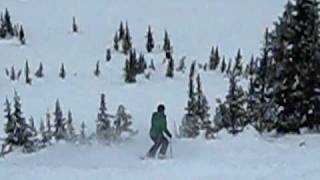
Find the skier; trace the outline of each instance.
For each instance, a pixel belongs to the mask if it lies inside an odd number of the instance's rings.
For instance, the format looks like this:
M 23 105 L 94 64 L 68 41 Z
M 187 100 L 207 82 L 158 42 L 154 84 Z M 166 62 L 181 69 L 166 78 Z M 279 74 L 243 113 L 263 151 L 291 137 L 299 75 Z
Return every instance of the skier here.
M 167 128 L 167 122 L 165 112 L 165 107 L 163 104 L 159 104 L 161 105 L 158 105 L 157 112 L 154 112 L 152 116 L 151 124 L 150 135 L 151 138 L 154 143 L 153 145 L 148 152 L 147 157 L 152 158 L 154 158 L 156 154 L 158 149 L 160 148 L 159 159 L 164 159 L 166 156 L 166 151 L 169 144 L 168 139 L 164 136 L 163 132 L 164 133 L 171 139 L 172 135 L 171 134 Z

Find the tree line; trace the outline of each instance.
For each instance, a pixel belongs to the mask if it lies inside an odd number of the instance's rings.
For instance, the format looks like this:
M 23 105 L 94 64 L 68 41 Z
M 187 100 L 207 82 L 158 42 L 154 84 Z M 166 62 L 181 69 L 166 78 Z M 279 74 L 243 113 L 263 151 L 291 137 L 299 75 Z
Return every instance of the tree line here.
M 3 156 L 19 148 L 21 148 L 23 152 L 28 153 L 35 152 L 52 145 L 59 141 L 64 141 L 77 144 L 90 144 L 95 138 L 99 143 L 106 144 L 117 143 L 125 140 L 137 134 L 137 130 L 132 129 L 132 117 L 123 105 L 119 105 L 115 114 L 111 114 L 108 110 L 106 103 L 106 98 L 105 94 L 101 94 L 100 101 L 100 105 L 96 120 L 96 132 L 89 135 L 86 130 L 86 125 L 83 120 L 78 131 L 74 126 L 72 113 L 70 109 L 65 115 L 61 107 L 59 99 L 56 100 L 55 109 L 52 113 L 47 111 L 45 120 L 41 119 L 40 121 L 39 128 L 37 128 L 33 117 L 26 119 L 23 114 L 21 100 L 17 92 L 15 91 L 13 99 L 13 105 L 6 97 L 4 109 L 6 122 L 4 129 L 6 136 L 3 140 L 4 141 L 1 147 L 0 156 Z

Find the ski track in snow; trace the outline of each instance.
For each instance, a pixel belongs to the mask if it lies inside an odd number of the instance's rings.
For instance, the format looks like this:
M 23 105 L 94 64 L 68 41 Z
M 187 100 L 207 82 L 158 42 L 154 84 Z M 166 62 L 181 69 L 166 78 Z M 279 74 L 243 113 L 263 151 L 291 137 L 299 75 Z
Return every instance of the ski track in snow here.
M 104 61 L 106 47 L 112 47 L 113 36 L 121 20 L 128 21 L 135 48 L 139 51 L 145 52 L 145 36 L 147 27 L 150 23 L 154 33 L 156 46 L 161 46 L 164 29 L 168 30 L 174 49 L 175 62 L 183 56 L 187 56 L 188 66 L 195 58 L 200 62 L 208 61 L 209 53 L 212 45 L 218 45 L 222 54 L 229 58 L 234 57 L 237 49 L 241 48 L 246 61 L 253 54 L 259 54 L 259 48 L 266 26 L 271 26 L 283 9 L 286 0 L 244 0 L 240 1 L 234 0 L 160 0 L 99 0 L 91 1 L 69 0 L 2 0 L 0 4 L 0 10 L 9 9 L 12 20 L 23 24 L 26 34 L 27 46 L 23 47 L 18 46 L 16 41 L 0 41 L 0 98 L 3 103 L 6 96 L 12 98 L 14 88 L 18 91 L 22 99 L 22 106 L 25 117 L 34 116 L 37 124 L 48 110 L 53 111 L 56 99 L 59 98 L 64 111 L 72 110 L 75 125 L 78 129 L 82 120 L 86 122 L 89 133 L 94 131 L 96 115 L 98 110 L 100 94 L 106 92 L 108 111 L 115 112 L 118 104 L 124 104 L 133 117 L 133 128 L 138 129 L 140 134 L 124 144 L 107 147 L 96 144 L 89 146 L 80 146 L 61 143 L 35 154 L 28 155 L 15 152 L 0 160 L 0 179 L 21 180 L 48 180 L 52 179 L 81 180 L 95 179 L 126 180 L 138 179 L 155 180 L 170 179 L 175 180 L 246 179 L 253 180 L 316 179 L 320 176 L 319 135 L 287 136 L 276 139 L 258 136 L 251 128 L 235 138 L 224 132 L 219 133 L 216 140 L 206 142 L 202 137 L 192 140 L 184 140 L 174 139 L 173 144 L 174 159 L 165 160 L 152 160 L 140 161 L 138 157 L 145 153 L 152 143 L 148 137 L 148 132 L 150 117 L 158 103 L 164 103 L 167 107 L 169 126 L 172 131 L 174 122 L 179 123 L 183 115 L 187 99 L 187 74 L 176 73 L 173 80 L 164 77 L 166 66 L 162 64 L 163 53 L 146 54 L 146 60 L 154 59 L 157 71 L 153 73 L 149 81 L 140 76 L 136 84 L 128 85 L 123 82 L 122 73 L 125 57 L 114 53 L 110 64 Z M 228 87 L 227 79 L 218 72 L 200 72 L 203 83 L 203 88 L 211 107 L 211 114 L 214 114 L 215 99 L 225 95 Z M 40 80 L 33 78 L 32 86 L 25 85 L 22 78 L 17 82 L 10 82 L 4 75 L 4 69 L 13 66 L 23 69 L 27 58 L 34 73 L 41 61 L 44 65 L 45 78 Z M 80 31 L 79 35 L 71 34 L 72 16 L 76 16 Z M 62 62 L 66 65 L 67 78 L 63 81 L 58 78 L 59 69 Z M 93 77 L 96 60 L 100 60 L 102 74 L 100 78 Z M 306 142 L 305 146 L 299 147 L 300 142 Z M 3 129 L 4 122 L 0 121 L 0 128 Z M 5 116 L 1 109 L 0 117 Z M 4 134 L 1 129 L 0 136 Z

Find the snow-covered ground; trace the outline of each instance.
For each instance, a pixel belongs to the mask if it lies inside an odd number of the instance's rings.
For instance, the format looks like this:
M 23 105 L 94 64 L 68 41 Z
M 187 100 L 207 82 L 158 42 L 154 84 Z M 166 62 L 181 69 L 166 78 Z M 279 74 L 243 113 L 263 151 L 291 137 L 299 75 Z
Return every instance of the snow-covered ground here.
M 0 41 L 0 98 L 3 103 L 6 96 L 12 97 L 14 88 L 21 95 L 25 117 L 33 116 L 38 123 L 48 110 L 53 111 L 56 98 L 60 99 L 62 107 L 65 111 L 72 110 L 76 127 L 83 121 L 87 123 L 89 132 L 94 132 L 96 115 L 98 110 L 100 94 L 105 93 L 107 97 L 107 104 L 109 111 L 114 112 L 119 104 L 124 104 L 134 118 L 134 128 L 139 130 L 139 134 L 131 140 L 123 144 L 107 147 L 95 144 L 90 146 L 79 146 L 62 143 L 35 154 L 28 155 L 15 153 L 0 160 L 0 179 L 25 180 L 62 179 L 71 180 L 104 179 L 168 179 L 179 180 L 240 179 L 309 179 L 318 179 L 320 175 L 320 164 L 318 135 L 288 136 L 277 139 L 260 137 L 251 128 L 235 138 L 223 132 L 219 133 L 216 140 L 206 141 L 201 138 L 193 140 L 173 139 L 174 159 L 159 161 L 150 160 L 140 161 L 138 157 L 146 152 L 151 144 L 148 135 L 150 117 L 158 103 L 164 103 L 167 107 L 169 126 L 172 131 L 174 122 L 179 123 L 183 115 L 187 97 L 187 74 L 176 73 L 173 80 L 164 77 L 166 66 L 162 64 L 163 54 L 146 54 L 147 61 L 154 58 L 157 70 L 152 74 L 151 81 L 139 76 L 137 84 L 128 85 L 123 82 L 122 73 L 124 56 L 114 53 L 110 63 L 104 61 L 106 47 L 112 47 L 113 36 L 121 20 L 128 21 L 135 48 L 145 53 L 145 36 L 147 25 L 151 24 L 156 40 L 156 47 L 162 43 L 164 29 L 168 30 L 174 49 L 175 60 L 187 55 L 188 64 L 195 59 L 201 62 L 208 61 L 211 45 L 217 45 L 227 58 L 234 57 L 237 49 L 241 47 L 245 60 L 253 54 L 258 54 L 264 31 L 282 12 L 286 0 L 223 0 L 97 0 L 93 1 L 75 0 L 1 0 L 0 10 L 9 9 L 14 22 L 21 22 L 25 27 L 27 46 L 21 48 L 16 42 Z M 202 77 L 204 89 L 214 114 L 215 99 L 224 96 L 228 87 L 227 79 L 217 72 L 200 72 Z M 34 73 L 40 61 L 44 64 L 45 79 L 38 80 L 34 78 L 32 86 L 25 85 L 22 79 L 12 83 L 4 76 L 4 69 L 13 66 L 23 68 L 27 58 Z M 78 36 L 71 33 L 72 16 L 76 16 L 80 30 Z M 102 75 L 98 79 L 92 75 L 97 59 L 101 62 Z M 58 76 L 60 66 L 62 62 L 66 65 L 67 77 L 63 82 Z M 3 129 L 4 122 L 0 121 L 0 128 Z M 0 110 L 0 118 L 5 114 Z M 302 142 L 306 142 L 304 146 L 298 146 Z M 1 129 L 0 136 L 4 134 Z

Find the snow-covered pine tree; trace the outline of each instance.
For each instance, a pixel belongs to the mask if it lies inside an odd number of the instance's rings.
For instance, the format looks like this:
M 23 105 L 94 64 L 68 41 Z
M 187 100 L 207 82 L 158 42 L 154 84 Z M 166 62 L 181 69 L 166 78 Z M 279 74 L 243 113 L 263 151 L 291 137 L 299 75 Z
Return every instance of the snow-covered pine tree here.
M 242 63 L 242 59 L 241 50 L 239 49 L 235 58 L 235 64 L 232 71 L 237 75 L 235 76 L 239 76 L 242 75 L 243 68 L 242 65 L 243 67 Z
M 95 70 L 94 71 L 94 75 L 97 77 L 99 77 L 101 73 L 100 69 L 100 65 L 99 61 L 97 61 Z
M 137 70 L 136 66 L 137 68 L 137 63 L 136 54 L 134 50 L 131 50 L 129 55 L 129 59 L 126 59 L 125 63 L 124 72 L 124 79 L 126 83 L 135 83 L 136 81 Z
M 115 118 L 114 124 L 115 130 L 115 139 L 117 140 L 121 140 L 121 135 L 124 133 L 130 133 L 127 135 L 132 136 L 134 135 L 138 132 L 131 128 L 132 123 L 131 118 L 132 120 L 132 116 L 128 113 L 127 114 L 126 109 L 123 105 L 119 105 L 119 106 L 116 113 Z
M 52 139 L 54 134 L 53 127 L 51 120 L 51 115 L 49 111 L 46 113 L 46 118 L 45 122 L 46 130 L 45 129 L 46 134 L 46 138 L 48 142 L 49 144 Z
M 113 41 L 113 46 L 114 50 L 118 51 L 119 49 L 119 42 L 120 40 L 118 36 L 118 32 L 116 30 Z
M 8 68 L 5 68 L 5 74 L 8 78 L 10 76 L 10 72 L 9 72 Z
M 110 48 L 107 48 L 106 53 L 106 61 L 109 62 L 110 61 L 112 57 Z
M 4 144 L 2 144 L 0 155 L 1 156 L 5 155 L 6 154 L 11 152 L 13 148 L 13 144 L 14 138 L 13 140 L 15 133 L 17 124 L 15 120 L 12 115 L 12 111 L 10 102 L 9 102 L 8 98 L 6 98 L 4 106 L 5 106 L 4 112 L 5 114 L 5 116 L 4 116 L 7 121 L 4 128 L 5 132 L 7 136 L 4 141 Z
M 232 63 L 232 59 L 229 59 L 228 65 L 226 70 L 226 74 L 229 75 L 231 73 Z
M 237 83 L 238 81 L 236 73 L 232 72 L 229 76 L 229 88 L 228 93 L 226 97 L 226 99 L 223 103 L 218 100 L 218 109 L 216 110 L 215 121 L 215 125 L 221 129 L 222 128 L 226 128 L 230 133 L 234 135 L 242 131 L 247 121 L 247 115 L 245 109 L 245 93 L 241 86 L 240 87 Z
M 200 129 L 205 131 L 205 134 L 206 138 L 211 138 L 215 137 L 213 135 L 214 131 L 210 120 L 210 116 L 209 112 L 210 108 L 206 97 L 202 89 L 200 74 L 198 74 L 196 78 L 197 87 L 197 91 L 195 95 L 196 97 L 196 115 L 199 117 L 200 121 L 199 120 L 200 125 Z
M 126 34 L 123 24 L 123 23 L 121 20 L 119 27 L 119 40 L 123 40 L 125 36 L 125 32 Z
M 124 54 L 128 54 L 129 50 L 130 51 L 132 47 L 131 37 L 127 21 L 126 23 L 125 32 L 124 36 L 122 40 L 122 49 Z
M 171 52 L 172 52 L 173 48 L 172 50 L 171 42 L 169 38 L 169 36 L 167 30 L 165 30 L 164 37 L 163 51 L 166 53 Z
M 154 41 L 152 32 L 151 27 L 149 24 L 147 33 L 146 38 L 147 40 L 146 45 L 146 49 L 148 53 L 152 52 L 152 51 L 154 47 Z
M 9 9 L 5 9 L 4 20 L 4 24 L 5 34 L 3 38 L 9 38 L 15 35 L 14 34 L 14 33 L 12 24 L 10 14 L 8 10 Z
M 35 126 L 33 117 L 30 117 L 28 121 L 28 124 L 26 124 L 26 130 L 24 135 L 26 139 L 26 143 L 23 145 L 23 149 L 22 149 L 24 153 L 31 153 L 36 151 L 40 148 L 39 145 L 40 140 L 39 140 L 37 136 L 38 134 L 37 130 Z
M 185 108 L 186 112 L 182 120 L 181 125 L 179 128 L 180 136 L 186 138 L 193 138 L 199 135 L 200 133 L 199 118 L 196 114 L 196 107 L 197 109 L 196 102 L 196 98 L 194 88 L 194 78 L 196 62 L 193 62 L 190 68 L 189 77 L 189 83 L 188 98 L 187 107 Z
M 96 131 L 97 137 L 99 142 L 106 143 L 110 143 L 110 141 L 112 141 L 114 134 L 113 129 L 111 126 L 111 119 L 115 117 L 107 112 L 106 102 L 105 98 L 105 94 L 101 94 L 99 111 L 97 116 L 96 125 Z
M 26 60 L 25 69 L 25 82 L 26 84 L 31 85 L 32 81 L 32 79 L 30 77 L 30 70 L 28 60 Z
M 7 135 L 5 139 L 5 143 L 2 145 L 1 154 L 2 155 L 4 155 L 11 152 L 15 146 L 23 148 L 24 152 L 33 152 L 37 150 L 37 147 L 35 143 L 36 141 L 35 137 L 34 128 L 31 123 L 28 124 L 22 114 L 22 112 L 20 98 L 17 92 L 15 90 L 14 99 L 14 110 L 11 114 L 11 110 L 9 101 L 6 98 L 5 109 L 5 113 L 6 113 L 5 117 L 7 118 L 7 122 L 5 126 L 5 131 Z
M 269 71 L 269 62 L 271 61 L 270 54 L 271 48 L 270 35 L 268 29 L 266 29 L 263 46 L 261 50 L 262 50 L 261 56 L 258 58 L 260 62 L 253 76 L 250 76 L 250 81 L 247 99 L 247 103 L 248 121 L 253 124 L 254 127 L 260 132 L 266 131 L 266 130 L 270 131 L 273 125 L 272 121 L 273 117 L 270 117 L 271 113 L 267 111 L 272 104 L 267 96 L 268 92 L 267 88 L 269 83 L 268 75 Z M 249 75 L 253 68 L 254 60 L 252 57 L 249 68 Z
M 215 68 L 215 49 L 216 48 L 212 47 L 210 52 L 209 61 L 209 70 L 214 70 Z
M 61 140 L 66 138 L 66 130 L 64 124 L 65 119 L 64 121 L 63 113 L 61 109 L 59 99 L 57 99 L 56 102 L 54 116 L 54 125 L 55 129 L 54 130 L 53 135 L 57 141 Z
M 25 33 L 22 25 L 21 24 L 18 36 L 19 41 L 21 45 L 25 45 L 26 44 Z
M 65 68 L 64 63 L 62 63 L 60 69 L 59 77 L 63 79 L 67 78 L 66 77 L 66 72 Z
M 9 35 L 14 36 L 13 28 L 10 15 L 8 9 L 6 9 L 5 12 L 4 18 L 7 32 Z
M 15 79 L 16 81 L 16 75 L 14 66 L 11 67 L 10 80 L 14 81 Z
M 19 80 L 21 76 L 22 72 L 22 70 L 20 69 L 17 74 L 16 76 L 16 80 Z
M 76 21 L 76 17 L 74 16 L 73 15 L 72 22 L 72 32 L 74 33 L 78 33 L 78 26 Z
M 175 77 L 174 76 L 174 70 L 175 70 L 174 66 L 174 62 L 173 58 L 170 58 L 168 62 L 166 73 L 166 77 L 171 78 Z
M 257 71 L 257 63 L 256 58 L 252 55 L 249 65 L 248 75 L 251 76 Z M 270 34 L 269 35 L 270 37 Z
M 44 76 L 43 71 L 43 65 L 41 61 L 39 67 L 35 73 L 35 76 L 39 78 L 42 78 Z
M 215 47 L 212 47 L 209 59 L 209 69 L 211 70 L 215 70 L 217 69 L 220 62 L 220 57 L 218 47 L 214 48 Z
M 186 66 L 185 62 L 186 58 L 186 56 L 184 56 L 179 60 L 179 64 L 177 68 L 176 69 L 177 72 L 180 72 L 185 73 Z
M 80 134 L 79 143 L 82 144 L 86 144 L 87 142 L 86 127 L 85 123 L 83 120 L 80 127 Z
M 309 122 L 316 122 L 315 119 L 318 118 L 317 106 L 319 103 L 319 70 L 315 70 L 319 65 L 319 2 L 315 0 L 296 0 L 292 2 L 288 2 L 284 13 L 278 22 L 273 33 L 272 44 L 273 72 L 274 76 L 271 80 L 273 83 L 269 89 L 272 96 L 272 100 L 277 106 L 281 107 L 276 113 L 277 116 L 276 129 L 279 133 L 294 132 L 299 133 L 299 128 Z
M 48 142 L 46 134 L 45 124 L 42 118 L 40 121 L 39 128 L 39 132 L 40 138 L 39 147 L 43 148 L 46 147 L 47 142 Z
M 137 73 L 139 74 L 143 74 L 145 70 L 147 67 L 147 65 L 145 61 L 144 55 L 141 53 L 140 53 L 138 58 L 137 65 Z
M 66 120 L 64 129 L 66 130 L 66 140 L 68 140 L 70 142 L 75 142 L 76 140 L 76 135 L 75 130 L 73 124 L 73 120 L 72 113 L 69 109 L 68 113 L 67 118 Z
M 223 74 L 225 72 L 226 68 L 226 62 L 225 57 L 223 57 L 222 62 L 220 68 L 220 70 Z
M 50 119 L 47 116 L 46 122 L 43 121 L 43 119 L 41 119 L 39 127 L 39 136 L 40 134 L 39 143 L 39 148 L 44 148 L 50 145 L 51 145 L 52 134 L 51 129 Z

